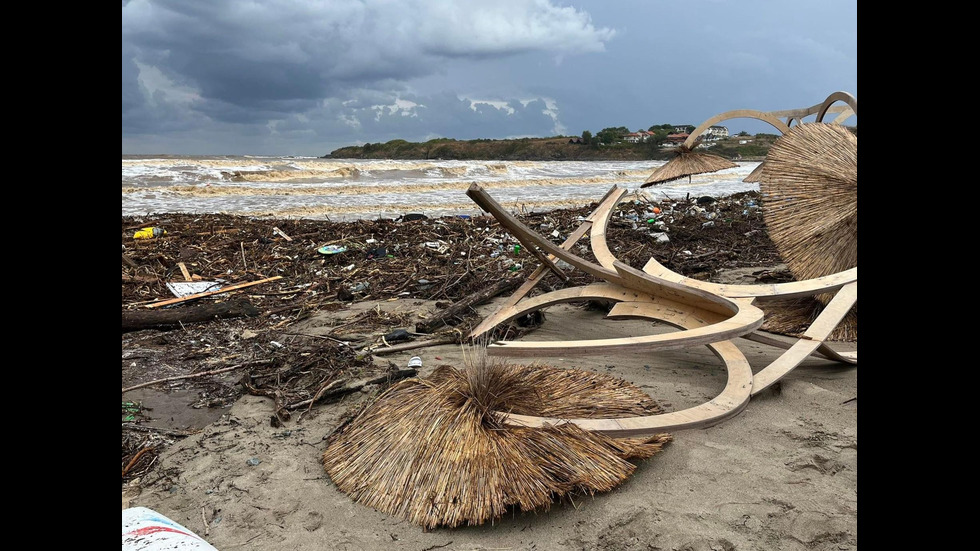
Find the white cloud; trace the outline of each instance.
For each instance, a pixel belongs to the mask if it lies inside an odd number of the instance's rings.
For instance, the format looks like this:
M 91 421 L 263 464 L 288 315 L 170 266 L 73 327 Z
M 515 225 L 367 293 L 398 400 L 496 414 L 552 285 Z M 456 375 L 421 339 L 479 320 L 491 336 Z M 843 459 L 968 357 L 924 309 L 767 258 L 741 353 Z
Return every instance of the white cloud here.
M 145 92 L 146 100 L 151 105 L 160 102 L 186 105 L 201 100 L 200 94 L 197 90 L 189 86 L 178 85 L 170 79 L 155 67 L 136 61 L 139 71 L 137 79 L 141 87 Z
M 484 105 L 503 111 L 510 115 L 512 115 L 515 111 L 506 101 L 498 100 L 491 100 L 464 98 L 470 102 L 470 109 L 477 113 L 480 110 L 482 105 Z

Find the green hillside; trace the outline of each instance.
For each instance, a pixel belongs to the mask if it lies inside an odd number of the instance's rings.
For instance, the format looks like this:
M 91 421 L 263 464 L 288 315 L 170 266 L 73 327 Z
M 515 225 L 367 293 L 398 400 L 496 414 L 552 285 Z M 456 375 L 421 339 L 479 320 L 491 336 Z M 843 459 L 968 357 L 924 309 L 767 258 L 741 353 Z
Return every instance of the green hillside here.
M 571 143 L 574 137 L 569 136 L 544 138 L 526 138 L 506 140 L 477 139 L 473 140 L 457 140 L 449 138 L 439 138 L 420 143 L 397 139 L 384 143 L 368 143 L 362 146 L 350 146 L 336 149 L 323 158 L 348 159 L 405 159 L 418 160 L 433 159 L 456 160 L 574 160 L 582 161 L 599 160 L 669 160 L 673 155 L 673 149 L 657 147 L 654 143 L 615 143 L 607 145 Z M 709 152 L 729 159 L 739 157 L 743 160 L 762 160 L 777 136 L 770 134 L 758 134 L 754 136 L 734 137 L 713 142 L 712 147 L 699 146 L 696 150 Z

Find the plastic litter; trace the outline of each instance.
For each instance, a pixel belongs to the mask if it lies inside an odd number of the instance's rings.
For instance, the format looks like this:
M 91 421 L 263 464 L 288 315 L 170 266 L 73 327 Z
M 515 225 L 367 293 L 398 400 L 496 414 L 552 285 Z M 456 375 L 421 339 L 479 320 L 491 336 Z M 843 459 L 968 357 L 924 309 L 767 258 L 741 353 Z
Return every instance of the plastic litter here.
M 408 367 L 411 368 L 421 368 L 422 366 L 422 361 L 420 357 L 418 356 L 413 356 L 408 363 Z
M 122 510 L 122 551 L 184 550 L 216 551 L 218 550 L 192 531 L 167 517 L 151 509 L 143 507 L 133 507 Z
M 347 248 L 343 246 L 331 245 L 327 245 L 317 249 L 318 253 L 326 255 L 332 255 L 341 253 L 346 252 Z
M 404 329 L 398 329 L 389 333 L 384 336 L 384 340 L 389 343 L 399 342 L 411 340 L 411 335 Z
M 149 239 L 159 237 L 167 234 L 167 231 L 165 229 L 157 227 L 145 227 L 135 232 L 133 236 L 134 239 Z

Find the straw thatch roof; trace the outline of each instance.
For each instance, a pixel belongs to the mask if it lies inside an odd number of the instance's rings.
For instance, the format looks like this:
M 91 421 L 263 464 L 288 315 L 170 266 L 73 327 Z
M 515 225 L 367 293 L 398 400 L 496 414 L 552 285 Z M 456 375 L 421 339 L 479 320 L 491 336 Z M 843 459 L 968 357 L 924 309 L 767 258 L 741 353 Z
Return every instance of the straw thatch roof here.
M 797 279 L 804 280 L 840 272 L 857 266 L 857 137 L 844 126 L 824 123 L 801 123 L 776 140 L 762 164 L 759 177 L 763 214 L 769 235 L 787 266 Z M 831 337 L 856 336 L 856 305 Z M 833 295 L 827 294 L 816 297 L 825 305 Z
M 667 433 L 644 439 L 615 439 L 568 424 L 542 429 L 503 426 L 493 411 L 507 411 L 517 414 L 566 418 L 631 416 L 658 413 L 660 408 L 640 389 L 619 379 L 597 373 L 542 366 L 511 366 L 485 363 L 462 370 L 442 365 L 429 378 L 404 380 L 391 388 L 347 425 L 331 436 L 323 458 L 324 467 L 338 488 L 362 504 L 430 529 L 440 526 L 477 525 L 500 518 L 512 507 L 519 506 L 522 511 L 546 510 L 554 500 L 577 493 L 606 492 L 621 483 L 636 469 L 627 459 L 649 458 L 671 439 Z
M 760 181 L 760 175 L 764 168 L 764 160 L 748 175 L 741 181 L 751 183 Z
M 645 181 L 640 187 L 648 187 L 696 174 L 716 172 L 724 169 L 737 167 L 737 164 L 714 154 L 691 150 L 682 146 L 678 148 L 677 155 L 662 166 L 657 168 Z
M 771 238 L 790 270 L 800 279 L 808 279 L 839 272 L 857 266 L 857 137 L 843 126 L 823 123 L 803 123 L 793 128 L 773 144 L 762 167 L 760 179 L 764 218 Z

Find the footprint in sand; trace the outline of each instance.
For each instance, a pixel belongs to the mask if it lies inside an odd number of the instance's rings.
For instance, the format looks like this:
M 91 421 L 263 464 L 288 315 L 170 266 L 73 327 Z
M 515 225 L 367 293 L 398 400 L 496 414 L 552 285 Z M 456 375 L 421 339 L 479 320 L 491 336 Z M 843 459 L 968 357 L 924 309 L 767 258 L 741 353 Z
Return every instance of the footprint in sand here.
M 323 515 L 318 512 L 312 511 L 307 514 L 307 517 L 303 523 L 303 527 L 308 531 L 312 532 L 318 529 L 322 526 L 323 522 Z

